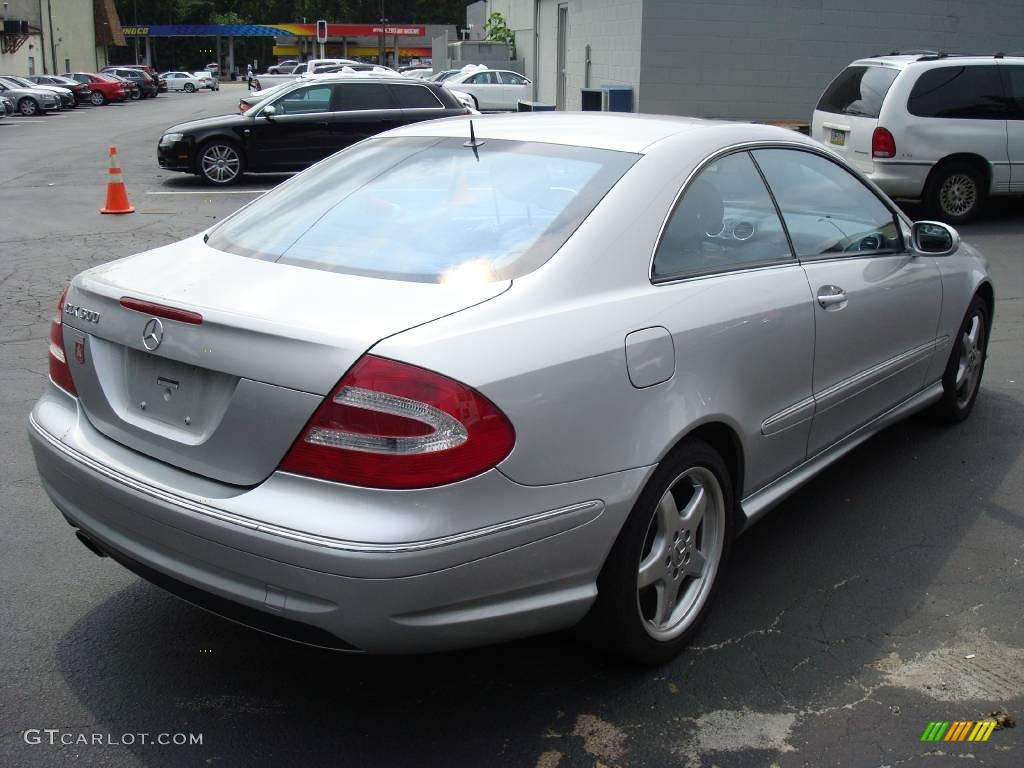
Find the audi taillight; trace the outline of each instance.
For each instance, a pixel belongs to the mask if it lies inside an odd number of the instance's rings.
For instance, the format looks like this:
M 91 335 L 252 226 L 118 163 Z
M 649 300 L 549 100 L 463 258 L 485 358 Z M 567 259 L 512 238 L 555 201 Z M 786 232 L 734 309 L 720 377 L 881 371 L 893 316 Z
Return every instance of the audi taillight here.
M 892 158 L 896 156 L 896 147 L 894 138 L 891 132 L 887 129 L 883 127 L 876 127 L 873 132 L 872 137 L 872 158 Z
M 66 287 L 58 300 L 56 315 L 52 318 L 50 327 L 48 357 L 50 378 L 59 386 L 70 393 L 77 396 L 77 390 L 72 379 L 70 368 L 68 364 L 63 341 L 63 324 L 62 320 L 67 292 Z
M 280 470 L 353 485 L 387 489 L 407 489 L 431 487 L 464 480 L 494 467 L 512 451 L 516 433 L 506 416 L 480 392 L 449 377 L 409 364 L 369 355 L 360 359 L 321 404 L 280 465 Z

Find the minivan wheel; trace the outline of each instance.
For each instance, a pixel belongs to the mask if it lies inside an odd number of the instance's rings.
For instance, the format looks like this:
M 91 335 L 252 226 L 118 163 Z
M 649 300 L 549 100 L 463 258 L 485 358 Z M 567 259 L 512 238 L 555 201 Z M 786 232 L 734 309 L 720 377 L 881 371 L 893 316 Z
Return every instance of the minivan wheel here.
M 612 650 L 638 663 L 657 664 L 673 659 L 690 641 L 708 612 L 733 533 L 732 485 L 727 467 L 718 453 L 703 441 L 690 438 L 679 445 L 659 466 L 637 501 L 611 551 L 597 582 L 599 595 L 588 621 L 593 623 L 600 641 L 610 643 Z
M 200 147 L 197 163 L 197 169 L 201 177 L 209 183 L 217 185 L 228 185 L 233 184 L 240 180 L 244 168 L 244 164 L 241 152 L 237 146 L 229 141 L 214 140 Z
M 983 206 L 987 193 L 983 175 L 974 164 L 963 162 L 949 162 L 939 167 L 930 179 L 926 198 L 927 205 L 936 217 L 951 224 L 962 224 L 974 218 Z
M 18 109 L 21 114 L 25 116 L 35 116 L 39 111 L 39 106 L 35 100 L 26 96 L 18 102 Z
M 987 306 L 981 296 L 975 296 L 970 305 L 955 340 L 942 380 L 943 393 L 942 398 L 935 406 L 935 412 L 940 421 L 947 423 L 959 423 L 970 415 L 979 393 L 986 360 L 989 325 Z

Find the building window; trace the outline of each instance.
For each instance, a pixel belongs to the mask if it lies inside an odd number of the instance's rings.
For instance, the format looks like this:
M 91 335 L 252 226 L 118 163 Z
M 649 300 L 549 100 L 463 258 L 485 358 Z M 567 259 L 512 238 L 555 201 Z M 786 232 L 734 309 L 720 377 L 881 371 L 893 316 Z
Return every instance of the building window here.
M 65 66 L 64 71 L 66 72 L 70 72 L 72 71 L 69 58 L 65 58 Z
M 28 75 L 31 76 L 35 75 L 35 64 L 33 56 L 28 56 Z

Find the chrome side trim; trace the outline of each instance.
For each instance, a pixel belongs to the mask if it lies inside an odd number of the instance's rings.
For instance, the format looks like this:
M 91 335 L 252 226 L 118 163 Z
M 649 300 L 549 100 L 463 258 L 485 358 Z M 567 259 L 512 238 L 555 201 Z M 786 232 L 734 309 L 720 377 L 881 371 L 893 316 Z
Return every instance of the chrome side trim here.
M 811 478 L 885 427 L 939 400 L 942 395 L 942 382 L 937 381 L 902 402 L 844 438 L 830 446 L 773 482 L 749 495 L 740 502 L 741 508 L 747 519 L 744 529 L 748 528 L 766 513 Z
M 946 342 L 947 337 L 943 336 L 893 357 L 833 385 L 815 395 L 817 412 L 822 413 L 838 405 L 857 394 L 921 361 Z
M 812 395 L 771 416 L 762 423 L 761 430 L 762 435 L 772 435 L 809 420 L 814 414 L 815 401 Z
M 201 504 L 149 485 L 103 465 L 64 443 L 47 431 L 30 415 L 29 423 L 33 431 L 54 449 L 70 459 L 111 480 L 157 500 L 191 512 L 258 532 L 306 544 L 350 552 L 382 554 L 415 552 L 453 545 L 508 531 L 571 514 L 590 513 L 585 523 L 597 517 L 605 508 L 602 500 L 590 500 L 447 536 L 411 542 L 393 543 L 373 543 L 336 539 L 301 532 L 279 526 L 263 523 L 205 504 Z

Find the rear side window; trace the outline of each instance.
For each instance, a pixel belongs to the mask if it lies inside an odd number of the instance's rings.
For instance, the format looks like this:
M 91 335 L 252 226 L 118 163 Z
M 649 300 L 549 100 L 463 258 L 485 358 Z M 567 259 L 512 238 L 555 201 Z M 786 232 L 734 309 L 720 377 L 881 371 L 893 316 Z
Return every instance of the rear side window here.
M 331 111 L 353 111 L 394 109 L 396 106 L 387 87 L 382 84 L 364 84 L 347 83 L 333 85 L 334 93 L 331 105 Z
M 279 186 L 227 220 L 209 235 L 208 246 L 243 256 L 327 271 L 417 282 L 492 281 L 513 279 L 529 273 L 551 258 L 638 157 L 634 154 L 581 147 L 489 139 L 474 148 L 465 146 L 467 138 L 405 137 L 371 139 L 337 154 Z
M 1000 65 L 1000 69 L 1005 75 L 1006 86 L 1009 96 L 1010 110 L 1009 119 L 1024 120 L 1024 66 L 1016 65 Z
M 393 86 L 393 90 L 398 98 L 400 107 L 408 109 L 427 108 L 443 108 L 443 105 L 437 97 L 430 89 L 420 86 Z
M 913 88 L 908 101 L 908 111 L 912 114 L 921 117 L 969 119 L 1006 119 L 1006 100 L 997 65 L 944 66 L 922 72 Z
M 792 259 L 792 254 L 776 210 L 763 181 L 747 153 L 736 153 L 715 161 L 706 167 L 688 187 L 669 219 L 655 254 L 652 275 L 655 279 L 668 276 L 708 274 Z
M 886 94 L 899 73 L 900 69 L 878 66 L 849 66 L 828 87 L 819 101 L 816 109 L 826 112 L 877 118 Z

